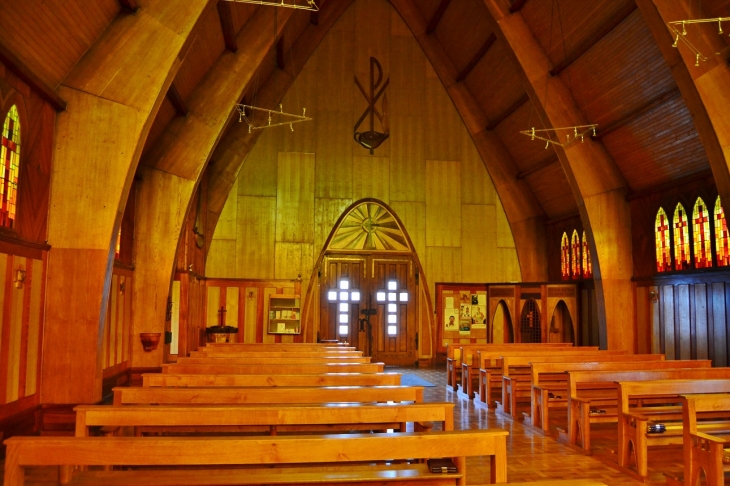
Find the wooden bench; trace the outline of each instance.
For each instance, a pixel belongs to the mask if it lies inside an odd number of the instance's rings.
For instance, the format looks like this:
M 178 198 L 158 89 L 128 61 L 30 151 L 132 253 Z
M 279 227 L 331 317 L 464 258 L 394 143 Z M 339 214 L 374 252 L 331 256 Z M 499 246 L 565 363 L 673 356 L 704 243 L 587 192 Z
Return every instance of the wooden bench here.
M 504 356 L 502 360 L 501 375 L 501 384 L 502 396 L 497 411 L 510 415 L 513 419 L 518 417 L 518 399 L 522 398 L 530 404 L 531 398 L 531 381 L 530 364 L 538 362 L 584 362 L 588 361 L 595 362 L 601 361 L 610 362 L 616 361 L 625 362 L 640 362 L 651 361 L 660 362 L 664 360 L 664 355 L 653 354 L 627 355 L 622 353 L 616 354 L 609 351 L 581 352 L 564 353 L 560 352 L 543 354 L 536 356 Z M 551 376 L 552 380 L 561 380 L 567 389 L 567 376 Z M 491 376 L 489 381 L 493 382 Z
M 347 364 L 349 363 L 334 364 L 330 363 L 322 364 L 306 364 L 275 363 L 264 365 L 257 365 L 245 364 L 241 365 L 215 364 L 198 365 L 194 364 L 162 364 L 162 373 L 189 374 L 260 374 L 264 372 L 268 374 L 312 374 L 335 373 L 382 373 L 384 369 L 384 363 Z
M 447 345 L 446 371 L 447 373 L 447 387 L 451 387 L 453 391 L 457 391 L 457 386 L 460 381 L 461 366 L 464 361 L 462 358 L 463 354 L 472 355 L 480 350 L 491 351 L 497 351 L 502 350 L 506 351 L 523 349 L 527 350 L 545 348 L 561 348 L 572 347 L 572 343 L 508 343 L 506 344 L 451 344 Z M 469 362 L 467 358 L 466 362 Z
M 341 373 L 319 374 L 273 375 L 222 375 L 151 373 L 142 374 L 143 386 L 162 387 L 235 387 L 298 386 L 370 386 L 401 385 L 401 375 L 396 373 Z
M 440 423 L 442 431 L 454 430 L 453 403 L 422 403 L 402 404 L 381 403 L 377 404 L 342 404 L 335 407 L 315 405 L 243 405 L 239 406 L 205 405 L 196 406 L 174 405 L 135 405 L 119 406 L 97 405 L 81 405 L 74 408 L 76 415 L 76 437 L 90 436 L 90 427 L 103 427 L 115 430 L 121 427 L 134 427 L 136 435 L 146 432 L 187 432 L 192 433 L 245 432 L 266 433 L 272 435 L 282 432 L 336 432 L 356 430 L 383 430 L 392 429 L 405 432 L 406 423 L 412 422 L 416 431 L 432 429 L 433 423 Z
M 718 415 L 726 421 L 730 420 L 730 394 L 697 394 L 682 396 L 683 424 L 684 478 L 689 478 L 689 482 L 683 480 L 684 484 L 696 485 L 700 478 L 700 474 L 703 469 L 707 480 L 707 486 L 721 486 L 725 484 L 725 467 L 727 456 L 725 448 L 730 442 L 730 438 L 727 433 L 721 435 L 703 430 L 702 423 L 699 419 L 711 414 L 717 419 Z
M 257 365 L 280 364 L 282 363 L 299 365 L 300 364 L 363 364 L 370 363 L 371 357 L 347 356 L 334 356 L 304 357 L 288 357 L 284 358 L 280 357 L 219 357 L 214 355 L 213 357 L 204 357 L 200 358 L 182 357 L 177 360 L 177 364 L 226 364 L 231 365 L 242 364 Z
M 635 457 L 636 471 L 641 477 L 646 477 L 648 473 L 647 449 L 651 446 L 675 445 L 682 444 L 684 439 L 681 406 L 676 405 L 681 399 L 681 394 L 708 393 L 730 393 L 730 369 L 726 369 L 726 379 L 665 379 L 653 381 L 622 381 L 618 383 L 619 414 L 618 419 L 618 461 L 620 466 L 628 469 L 630 465 L 630 453 L 632 445 Z M 660 397 L 666 406 L 630 407 L 631 397 L 638 397 L 645 399 L 651 397 Z M 706 423 L 703 431 L 721 431 L 730 432 L 730 421 Z M 649 422 L 662 422 L 666 430 L 661 433 L 648 433 Z
M 590 427 L 592 423 L 609 423 L 618 421 L 618 409 L 617 382 L 624 381 L 642 381 L 684 379 L 717 379 L 730 378 L 730 368 L 681 368 L 683 369 L 615 371 L 568 371 L 568 430 L 559 432 L 558 441 L 564 443 L 572 445 L 586 453 L 590 453 Z
M 133 404 L 252 404 L 339 403 L 382 402 L 423 402 L 423 387 L 391 386 L 351 387 L 279 387 L 257 388 L 194 388 L 136 387 L 113 387 L 114 405 Z
M 712 364 L 710 360 L 660 361 L 626 361 L 611 360 L 599 362 L 531 362 L 531 408 L 530 415 L 525 417 L 525 424 L 536 428 L 546 435 L 549 433 L 549 409 L 558 407 L 566 408 L 568 403 L 568 371 L 617 371 L 640 370 L 654 370 L 688 368 L 710 368 Z
M 276 351 L 272 350 L 266 351 L 239 351 L 217 350 L 201 348 L 197 351 L 190 352 L 189 357 L 254 357 L 258 358 L 275 357 L 281 358 L 294 357 L 321 357 L 326 356 L 341 357 L 348 356 L 359 357 L 363 355 L 362 351 L 355 351 L 334 349 L 333 351 L 326 351 L 318 350 L 308 351 L 304 350 Z
M 32 466 L 206 466 L 205 469 L 168 469 L 116 471 L 87 471 L 77 472 L 85 485 L 113 486 L 117 483 L 152 486 L 156 484 L 178 484 L 181 477 L 186 485 L 305 484 L 343 484 L 388 483 L 402 481 L 406 484 L 433 485 L 465 485 L 467 481 L 466 457 L 489 456 L 491 482 L 503 483 L 507 480 L 506 431 L 499 429 L 439 432 L 435 433 L 318 435 L 260 437 L 60 437 L 14 437 L 7 440 L 4 486 L 20 486 L 24 485 L 25 469 Z M 458 470 L 454 473 L 431 473 L 424 462 L 408 463 L 403 461 L 443 457 L 453 457 Z M 235 466 L 264 466 L 243 469 Z
M 355 351 L 357 348 L 341 343 L 337 344 L 333 343 L 208 343 L 207 345 L 199 348 L 199 350 L 206 351 L 222 351 L 229 352 L 252 351 L 265 351 L 269 350 L 278 351 L 293 351 L 312 350 L 324 352 L 335 352 L 338 350 L 348 350 Z

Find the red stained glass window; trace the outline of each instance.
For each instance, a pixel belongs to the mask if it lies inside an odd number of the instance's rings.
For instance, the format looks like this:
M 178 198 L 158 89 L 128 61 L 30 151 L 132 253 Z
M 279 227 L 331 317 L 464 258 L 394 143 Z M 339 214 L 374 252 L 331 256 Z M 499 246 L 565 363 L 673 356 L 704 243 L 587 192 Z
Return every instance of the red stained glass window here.
M 582 246 L 583 252 L 582 256 L 583 260 L 582 259 L 583 278 L 592 278 L 592 265 L 590 251 L 588 247 L 588 244 L 585 231 L 584 230 L 582 237 Z
M 730 266 L 730 245 L 727 225 L 722 206 L 720 197 L 718 196 L 715 204 L 714 215 L 714 224 L 717 264 L 719 266 Z
M 20 122 L 17 108 L 14 104 L 10 109 L 5 119 L 0 141 L 0 226 L 13 228 L 16 219 L 17 199 L 17 191 L 19 168 L 20 146 Z
M 670 229 L 668 225 L 668 218 L 663 208 L 660 208 L 657 214 L 655 222 L 656 259 L 658 272 L 665 272 L 671 270 L 670 237 Z
M 693 250 L 693 255 L 696 268 L 705 268 L 712 267 L 712 256 L 710 226 L 710 219 L 707 207 L 702 199 L 698 198 L 694 206 L 692 220 L 693 241 L 694 245 Z
M 674 241 L 674 250 L 675 270 L 681 270 L 688 269 L 690 264 L 690 245 L 689 238 L 688 219 L 684 208 L 679 202 L 675 210 L 673 219 Z
M 581 278 L 581 242 L 577 230 L 574 230 L 571 239 L 571 273 L 573 279 L 577 279 Z
M 564 232 L 561 241 L 561 271 L 563 280 L 570 280 L 570 246 L 568 238 L 567 233 Z

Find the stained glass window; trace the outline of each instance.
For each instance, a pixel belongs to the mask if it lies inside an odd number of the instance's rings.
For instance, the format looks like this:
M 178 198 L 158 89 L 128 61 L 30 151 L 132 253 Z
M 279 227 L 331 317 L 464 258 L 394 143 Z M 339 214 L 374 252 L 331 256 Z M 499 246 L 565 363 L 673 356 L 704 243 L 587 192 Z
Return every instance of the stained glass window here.
M 121 235 L 122 231 L 121 227 L 120 227 L 118 232 L 115 249 L 115 259 L 119 259 L 120 257 L 121 243 Z
M 668 225 L 668 218 L 663 208 L 660 208 L 657 214 L 655 222 L 656 253 L 657 269 L 658 272 L 665 272 L 671 270 L 670 241 L 670 229 Z
M 699 197 L 694 206 L 692 220 L 693 241 L 694 245 L 693 252 L 694 260 L 696 268 L 703 268 L 712 267 L 711 235 L 710 234 L 710 220 L 707 208 L 703 200 Z
M 561 241 L 561 271 L 563 280 L 570 280 L 570 246 L 568 238 L 567 233 L 564 232 Z
M 673 219 L 674 241 L 674 250 L 675 270 L 683 270 L 689 268 L 690 260 L 689 238 L 688 219 L 684 208 L 681 203 L 678 203 L 675 210 Z
M 590 251 L 588 247 L 588 244 L 585 231 L 583 231 L 582 240 L 582 245 L 583 251 L 582 255 L 583 261 L 582 259 L 583 278 L 592 278 L 592 265 Z
M 577 230 L 574 230 L 571 239 L 571 271 L 573 279 L 577 279 L 581 278 L 581 256 L 580 252 L 581 248 L 581 242 Z
M 715 206 L 714 213 L 714 224 L 717 264 L 719 266 L 730 266 L 730 245 L 727 225 L 722 206 L 720 197 L 718 196 Z
M 17 189 L 19 168 L 20 146 L 20 122 L 17 108 L 14 104 L 10 109 L 5 119 L 1 136 L 0 157 L 0 225 L 9 228 L 13 228 L 16 219 Z

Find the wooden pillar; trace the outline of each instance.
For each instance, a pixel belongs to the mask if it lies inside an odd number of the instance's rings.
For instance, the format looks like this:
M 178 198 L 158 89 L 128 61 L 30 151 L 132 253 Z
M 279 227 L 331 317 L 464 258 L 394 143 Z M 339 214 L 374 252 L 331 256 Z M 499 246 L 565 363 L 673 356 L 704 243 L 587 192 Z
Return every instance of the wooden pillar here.
M 184 51 L 202 13 L 215 2 L 211 0 L 149 0 L 135 15 L 121 13 L 107 28 L 66 77 L 56 92 L 68 102 L 67 110 L 57 116 L 49 221 L 49 244 L 53 245 L 48 260 L 47 302 L 42 369 L 41 397 L 42 403 L 94 403 L 101 398 L 102 365 L 102 336 L 112 268 L 116 235 L 142 147 L 163 98 L 184 56 Z
M 600 142 L 588 139 L 583 143 L 575 143 L 566 147 L 554 146 L 563 169 L 575 195 L 584 226 L 594 236 L 591 249 L 594 260 L 593 269 L 597 288 L 599 321 L 605 332 L 605 344 L 610 349 L 634 349 L 634 329 L 635 315 L 631 285 L 632 265 L 630 209 L 625 199 L 626 183 L 612 158 Z M 498 40 L 503 43 L 522 76 L 530 98 L 539 112 L 546 127 L 562 127 L 587 124 L 568 89 L 559 78 L 548 76 L 548 58 L 519 13 L 510 14 L 505 5 L 497 0 L 484 0 L 490 14 L 490 22 Z

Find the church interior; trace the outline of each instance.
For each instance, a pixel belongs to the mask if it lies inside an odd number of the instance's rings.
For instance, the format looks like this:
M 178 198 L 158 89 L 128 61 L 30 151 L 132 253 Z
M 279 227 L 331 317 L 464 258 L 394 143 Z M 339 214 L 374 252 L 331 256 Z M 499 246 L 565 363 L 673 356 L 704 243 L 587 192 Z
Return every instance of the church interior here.
M 529 465 L 533 430 L 473 404 L 469 381 L 445 383 L 446 363 L 466 363 L 468 346 L 537 343 L 578 347 L 626 356 L 661 355 L 663 361 L 704 362 L 710 369 L 730 367 L 730 239 L 722 203 L 730 200 L 730 6 L 719 0 L 0 0 L 0 276 L 0 437 L 72 436 L 77 426 L 76 406 L 109 403 L 117 388 L 141 386 L 145 377 L 203 355 L 209 343 L 276 345 L 346 344 L 375 362 L 440 383 L 425 396 L 455 403 L 466 429 L 510 429 L 507 458 L 510 478 L 528 480 L 510 461 Z M 575 453 L 582 475 L 614 484 L 641 484 L 634 473 L 595 473 L 603 464 Z M 649 456 L 650 480 L 664 485 L 665 477 Z M 540 449 L 561 457 L 551 431 Z M 616 438 L 603 442 L 598 428 L 597 449 L 614 449 Z M 675 461 L 682 470 L 682 440 Z M 566 471 L 545 478 L 574 478 Z

